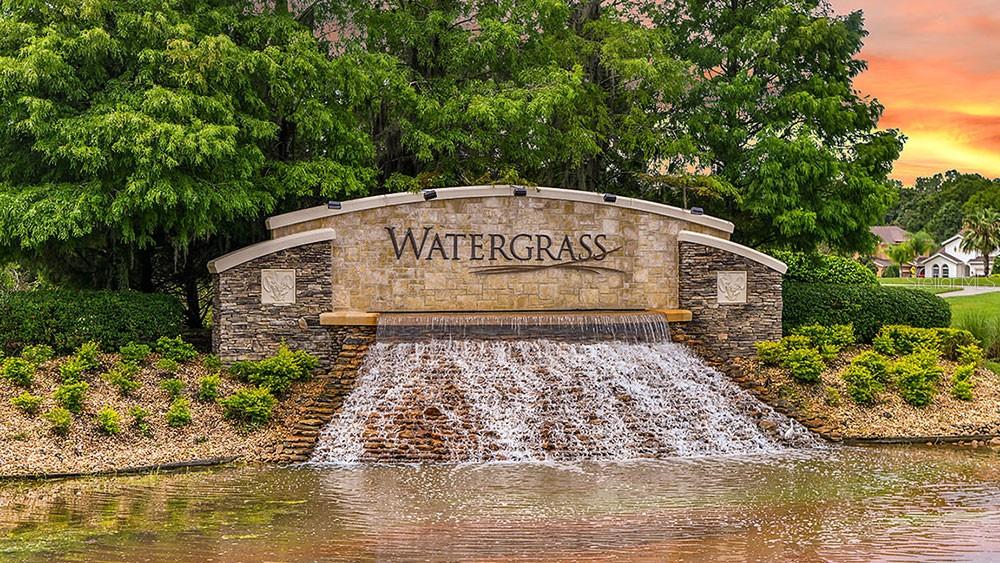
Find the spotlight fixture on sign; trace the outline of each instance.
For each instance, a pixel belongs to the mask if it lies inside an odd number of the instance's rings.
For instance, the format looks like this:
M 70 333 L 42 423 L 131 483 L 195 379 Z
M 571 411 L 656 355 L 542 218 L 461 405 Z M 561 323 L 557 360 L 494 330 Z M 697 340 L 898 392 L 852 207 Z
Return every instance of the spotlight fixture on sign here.
M 327 204 L 328 209 L 338 210 L 342 209 L 342 203 L 338 201 L 328 201 Z
M 705 213 L 704 212 L 703 208 L 699 207 L 692 207 L 689 212 L 693 215 L 702 215 Z
M 435 190 L 425 190 L 424 189 L 423 194 L 425 200 L 431 200 L 436 198 L 437 194 Z
M 527 192 L 526 188 L 522 187 L 515 187 L 513 191 L 514 196 L 526 196 Z
M 612 203 L 616 202 L 617 198 L 617 196 L 613 194 L 605 193 L 603 196 L 603 201 L 608 203 Z

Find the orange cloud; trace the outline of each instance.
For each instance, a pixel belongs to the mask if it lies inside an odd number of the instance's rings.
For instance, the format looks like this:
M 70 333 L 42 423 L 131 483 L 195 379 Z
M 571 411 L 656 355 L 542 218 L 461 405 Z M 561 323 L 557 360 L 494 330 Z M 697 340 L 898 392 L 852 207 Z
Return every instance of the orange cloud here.
M 861 9 L 864 13 L 869 36 L 861 55 L 868 63 L 868 69 L 854 83 L 863 94 L 875 97 L 887 108 L 880 126 L 900 129 L 909 139 L 892 175 L 906 183 L 912 183 L 915 178 L 953 169 L 1000 177 L 1000 43 L 1000 19 L 996 15 L 996 0 L 956 0 L 946 5 L 938 0 L 831 0 L 835 10 L 842 14 Z

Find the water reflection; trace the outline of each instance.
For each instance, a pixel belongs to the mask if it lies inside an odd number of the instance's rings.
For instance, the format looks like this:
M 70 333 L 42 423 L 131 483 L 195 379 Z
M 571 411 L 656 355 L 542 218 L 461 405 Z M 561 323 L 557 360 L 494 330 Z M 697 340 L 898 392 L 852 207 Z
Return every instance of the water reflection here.
M 806 453 L 759 457 L 686 459 L 615 464 L 319 467 L 288 469 L 246 467 L 194 473 L 0 486 L 0 559 L 39 561 L 283 561 L 336 559 L 509 561 L 514 560 L 811 560 L 866 561 L 987 560 L 1000 551 L 1000 472 L 997 452 L 921 448 L 848 448 Z

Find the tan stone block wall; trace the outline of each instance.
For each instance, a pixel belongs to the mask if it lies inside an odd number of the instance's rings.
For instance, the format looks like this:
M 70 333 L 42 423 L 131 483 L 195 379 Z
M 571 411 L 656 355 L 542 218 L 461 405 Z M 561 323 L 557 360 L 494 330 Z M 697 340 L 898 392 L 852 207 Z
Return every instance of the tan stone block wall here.
M 282 228 L 274 234 L 280 236 L 326 227 L 337 230 L 332 246 L 332 310 L 393 311 L 465 311 L 674 308 L 678 306 L 678 232 L 685 229 L 728 239 L 728 233 L 690 222 L 626 208 L 575 201 L 521 197 L 486 197 L 432 201 L 383 207 L 317 219 Z M 576 239 L 583 233 L 607 235 L 607 248 L 622 246 L 622 250 L 594 264 L 623 271 L 598 273 L 558 268 L 478 276 L 471 268 L 526 262 L 469 261 L 467 245 L 463 245 L 463 260 L 417 259 L 410 250 L 397 259 L 386 227 L 395 227 L 398 238 L 410 227 L 417 236 L 428 226 L 440 233 L 497 233 L 509 238 L 518 233 L 543 234 L 553 237 L 555 251 L 564 234 Z M 547 258 L 530 264 L 553 263 Z

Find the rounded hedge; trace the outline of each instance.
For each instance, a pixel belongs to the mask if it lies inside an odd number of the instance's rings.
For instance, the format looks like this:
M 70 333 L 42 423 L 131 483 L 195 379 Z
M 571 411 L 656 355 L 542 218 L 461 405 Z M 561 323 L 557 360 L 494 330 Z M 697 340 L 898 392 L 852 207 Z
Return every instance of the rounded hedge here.
M 786 281 L 783 287 L 783 331 L 788 334 L 797 327 L 814 324 L 830 325 L 841 324 L 852 324 L 858 341 L 871 342 L 882 326 L 899 324 L 929 328 L 950 326 L 951 308 L 943 299 L 924 291 L 914 289 L 863 285 L 819 284 L 790 282 Z
M 787 281 L 810 283 L 847 284 L 859 284 L 874 285 L 878 283 L 876 275 L 864 265 L 852 259 L 839 256 L 816 253 L 806 253 L 778 250 L 770 253 L 776 258 L 784 262 L 789 267 L 783 278 Z
M 0 348 L 7 353 L 13 353 L 29 345 L 46 344 L 59 353 L 69 353 L 85 342 L 98 341 L 105 350 L 114 350 L 130 342 L 153 342 L 163 336 L 175 336 L 181 333 L 183 322 L 183 311 L 179 302 L 171 296 L 127 291 L 95 291 L 42 290 L 38 291 L 12 292 L 0 295 Z

